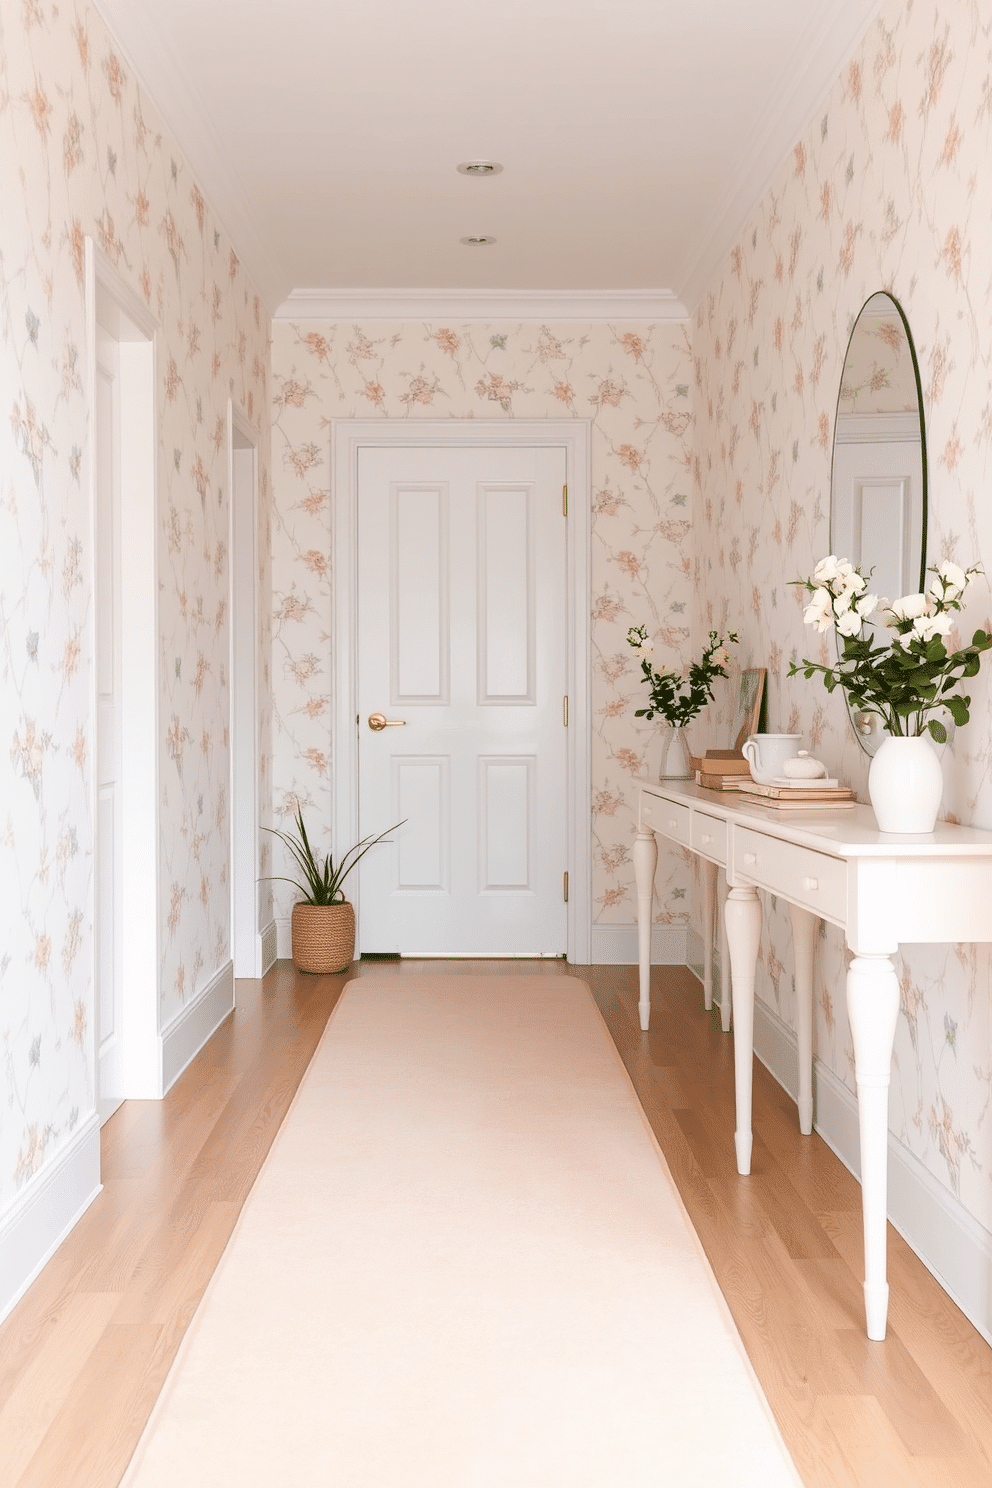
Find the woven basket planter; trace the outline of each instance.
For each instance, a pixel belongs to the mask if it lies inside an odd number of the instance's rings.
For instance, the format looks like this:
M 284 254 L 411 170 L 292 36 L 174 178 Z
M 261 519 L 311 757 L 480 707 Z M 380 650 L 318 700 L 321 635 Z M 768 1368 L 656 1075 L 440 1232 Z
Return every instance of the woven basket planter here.
M 353 959 L 355 939 L 355 915 L 351 902 L 344 901 L 326 906 L 297 903 L 292 910 L 292 953 L 294 964 L 299 971 L 308 973 L 329 974 L 347 971 Z

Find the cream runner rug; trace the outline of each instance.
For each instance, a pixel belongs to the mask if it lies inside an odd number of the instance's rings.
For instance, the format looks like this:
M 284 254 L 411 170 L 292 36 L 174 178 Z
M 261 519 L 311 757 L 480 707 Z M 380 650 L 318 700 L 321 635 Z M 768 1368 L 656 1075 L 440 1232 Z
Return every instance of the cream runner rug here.
M 570 977 L 417 975 L 365 978 L 348 983 L 190 1327 L 124 1480 L 128 1488 L 557 1488 L 794 1488 L 799 1482 L 663 1159 L 587 985 Z

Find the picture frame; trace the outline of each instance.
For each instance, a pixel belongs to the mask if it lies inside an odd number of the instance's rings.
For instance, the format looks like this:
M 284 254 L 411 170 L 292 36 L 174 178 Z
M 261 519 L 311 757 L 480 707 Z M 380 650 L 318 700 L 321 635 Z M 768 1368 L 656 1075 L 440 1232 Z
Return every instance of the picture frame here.
M 765 688 L 766 668 L 748 668 L 741 673 L 739 695 L 732 728 L 732 746 L 735 751 L 740 752 L 746 739 L 759 729 Z

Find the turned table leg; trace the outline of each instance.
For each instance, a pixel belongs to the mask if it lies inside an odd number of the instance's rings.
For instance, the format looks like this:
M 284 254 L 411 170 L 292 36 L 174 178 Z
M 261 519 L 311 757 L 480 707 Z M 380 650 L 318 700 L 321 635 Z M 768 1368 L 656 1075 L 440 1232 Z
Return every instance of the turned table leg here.
M 652 830 L 638 829 L 633 848 L 633 858 L 637 896 L 637 910 L 639 969 L 639 1018 L 641 1030 L 648 1031 L 650 1018 L 650 969 L 654 884 L 658 855 L 657 841 Z
M 856 952 L 847 974 L 847 1003 L 855 1055 L 859 1113 L 865 1264 L 864 1292 L 868 1338 L 881 1341 L 885 1337 L 888 1300 L 886 1265 L 888 1102 L 892 1051 L 900 1001 L 898 981 L 892 961 L 888 955 L 864 955 Z
M 719 916 L 721 936 L 720 961 L 721 975 L 721 1025 L 724 1033 L 729 1033 L 731 1026 L 732 999 L 731 990 L 731 977 L 726 922 L 726 900 L 729 885 L 724 877 L 723 907 Z
M 713 949 L 715 901 L 717 880 L 717 865 L 706 859 L 701 859 L 703 894 L 702 911 L 703 933 L 703 975 L 704 1009 L 709 1012 L 712 1008 L 713 994 Z
M 817 916 L 795 905 L 790 905 L 795 966 L 796 1016 L 798 1054 L 798 1107 L 801 1134 L 810 1135 L 813 1128 L 813 1102 L 812 1079 L 813 1050 L 812 1045 L 813 1010 L 813 961 Z
M 746 1176 L 750 1171 L 752 1143 L 751 1117 L 752 1103 L 753 1031 L 756 959 L 760 941 L 761 911 L 757 890 L 752 886 L 731 888 L 725 907 L 725 916 L 732 977 L 736 1109 L 737 1125 L 735 1136 L 738 1172 Z

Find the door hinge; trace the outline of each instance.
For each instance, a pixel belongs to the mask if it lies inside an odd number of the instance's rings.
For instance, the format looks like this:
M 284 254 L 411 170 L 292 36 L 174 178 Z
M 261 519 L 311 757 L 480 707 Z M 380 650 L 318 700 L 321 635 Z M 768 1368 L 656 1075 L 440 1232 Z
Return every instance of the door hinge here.
M 567 869 L 563 875 L 563 896 L 564 902 L 568 903 L 569 893 L 569 875 Z
M 569 724 L 569 704 L 568 695 L 563 696 L 563 726 L 567 728 Z
M 563 516 L 567 518 L 568 514 L 568 489 L 567 484 L 564 484 L 562 490 L 562 508 Z

